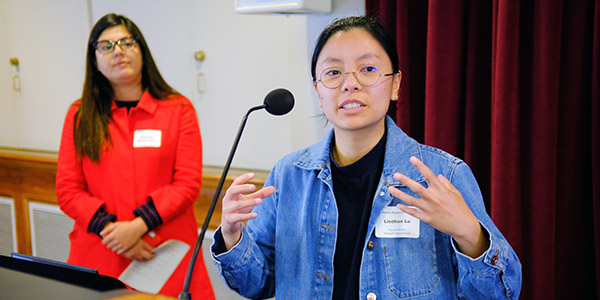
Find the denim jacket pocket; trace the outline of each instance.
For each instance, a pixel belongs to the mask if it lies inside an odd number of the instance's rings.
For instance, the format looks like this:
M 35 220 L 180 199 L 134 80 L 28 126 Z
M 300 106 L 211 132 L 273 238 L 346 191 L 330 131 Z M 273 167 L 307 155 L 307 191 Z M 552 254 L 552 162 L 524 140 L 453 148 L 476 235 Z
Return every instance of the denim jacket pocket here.
M 419 228 L 419 238 L 384 238 L 378 239 L 383 247 L 383 254 L 387 287 L 391 293 L 395 295 L 399 298 L 407 298 L 421 296 L 429 294 L 433 292 L 440 279 L 437 261 L 438 259 L 435 238 L 435 229 L 429 225 L 421 221 Z M 394 206 L 399 203 L 404 203 L 395 197 L 389 206 Z M 405 186 L 400 189 L 407 193 L 414 195 L 413 191 L 409 191 Z
M 436 250 L 433 232 L 425 233 L 423 232 L 434 230 L 429 226 L 421 226 L 421 236 L 418 238 L 386 238 L 380 240 L 384 248 L 383 249 L 387 286 L 390 292 L 400 298 L 405 298 L 425 295 L 433 292 L 439 280 L 438 267 L 436 261 Z

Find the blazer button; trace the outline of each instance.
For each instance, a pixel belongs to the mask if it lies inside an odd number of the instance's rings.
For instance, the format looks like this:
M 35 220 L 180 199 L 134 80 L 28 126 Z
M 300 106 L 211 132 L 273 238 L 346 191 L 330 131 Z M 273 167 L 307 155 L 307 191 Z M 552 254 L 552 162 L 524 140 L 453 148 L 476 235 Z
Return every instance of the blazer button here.
M 372 292 L 371 292 L 367 294 L 366 299 L 369 300 L 376 300 L 376 294 Z
M 373 241 L 369 241 L 367 246 L 368 250 L 372 250 L 374 246 L 374 245 Z

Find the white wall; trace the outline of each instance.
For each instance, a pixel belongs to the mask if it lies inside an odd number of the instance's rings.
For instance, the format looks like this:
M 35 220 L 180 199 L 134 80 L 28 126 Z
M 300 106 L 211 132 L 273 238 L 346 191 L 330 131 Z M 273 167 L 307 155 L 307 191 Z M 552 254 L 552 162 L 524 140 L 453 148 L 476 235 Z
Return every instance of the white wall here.
M 317 36 L 324 27 L 336 18 L 351 15 L 364 15 L 365 0 L 333 0 L 333 12 L 328 14 L 292 14 L 288 15 L 240 14 L 235 13 L 235 0 L 89 0 L 90 21 L 91 25 L 105 13 L 114 12 L 126 15 L 134 21 L 142 31 L 163 76 L 177 90 L 192 100 L 198 113 L 203 138 L 204 164 L 208 166 L 223 166 L 226 160 L 242 117 L 250 107 L 262 104 L 264 97 L 270 90 L 281 87 L 289 89 L 295 95 L 296 103 L 293 111 L 285 116 L 275 117 L 263 110 L 251 113 L 232 165 L 235 168 L 269 170 L 281 156 L 317 141 L 327 129 L 322 117 L 314 117 L 321 113 L 310 78 L 310 57 Z M 203 73 L 205 93 L 198 93 L 196 79 L 198 73 Z M 207 54 L 204 63 L 193 60 L 193 52 L 202 50 Z M 65 107 L 52 112 L 64 116 Z M 32 27 L 46 25 L 32 23 Z

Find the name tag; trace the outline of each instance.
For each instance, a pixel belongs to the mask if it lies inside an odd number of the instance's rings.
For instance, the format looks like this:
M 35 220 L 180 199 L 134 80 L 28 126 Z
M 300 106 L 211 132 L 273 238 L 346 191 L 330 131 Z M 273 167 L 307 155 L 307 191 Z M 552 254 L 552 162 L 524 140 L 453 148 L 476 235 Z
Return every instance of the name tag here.
M 133 148 L 141 148 L 146 147 L 157 148 L 161 146 L 161 138 L 162 132 L 159 130 L 148 129 L 144 130 L 135 130 L 134 135 Z
M 405 213 L 395 206 L 386 206 L 377 220 L 375 230 L 375 236 L 379 238 L 419 238 L 419 230 L 420 220 L 406 213 Z

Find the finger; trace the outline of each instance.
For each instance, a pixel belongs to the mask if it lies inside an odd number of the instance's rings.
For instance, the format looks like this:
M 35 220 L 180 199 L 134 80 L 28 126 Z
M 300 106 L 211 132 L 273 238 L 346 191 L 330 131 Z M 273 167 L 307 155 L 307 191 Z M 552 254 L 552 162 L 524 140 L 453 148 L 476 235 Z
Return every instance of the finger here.
M 111 250 L 111 251 L 116 253 L 117 252 L 119 248 L 117 247 L 106 247 Z
M 233 201 L 226 203 L 222 209 L 224 213 L 229 213 L 251 209 L 255 206 L 261 204 L 263 199 L 259 198 L 254 198 L 252 199 Z
M 107 235 L 114 230 L 115 226 L 113 222 L 112 224 L 110 224 L 103 229 L 100 233 L 100 235 L 104 237 L 106 235 Z
M 112 236 L 107 236 L 102 239 L 102 244 L 108 247 L 108 244 L 113 241 L 113 240 Z
M 422 210 L 416 207 L 411 207 L 401 204 L 397 204 L 397 207 L 402 211 L 424 222 L 428 223 L 427 216 Z
M 140 260 L 146 261 L 152 258 L 153 256 L 153 254 L 147 251 L 143 250 L 137 255 L 140 257 Z
M 419 201 L 420 199 L 407 194 L 392 186 L 389 186 L 388 191 L 395 197 L 403 201 L 408 204 L 413 206 L 417 206 L 417 207 L 421 205 L 423 201 Z
M 234 185 L 232 184 L 226 191 L 226 197 L 230 198 L 236 195 L 237 195 L 254 192 L 256 190 L 256 186 L 253 184 L 246 184 Z
M 394 175 L 394 179 L 398 180 L 399 182 L 403 184 L 414 192 L 421 196 L 423 198 L 427 198 L 425 197 L 429 196 L 427 188 L 421 184 L 400 173 L 395 173 Z
M 121 247 L 121 245 L 116 241 L 112 241 L 106 245 L 106 247 L 114 251 L 118 251 Z
M 135 253 L 137 254 L 133 255 L 132 259 L 134 259 L 138 261 L 146 261 L 146 259 L 140 254 L 142 253 Z
M 119 248 L 116 253 L 120 255 L 124 253 L 124 251 L 125 253 L 127 249 L 123 247 L 119 247 Z
M 116 243 L 110 243 L 110 244 L 106 246 L 108 247 L 114 252 L 116 252 L 120 250 L 121 248 L 120 244 Z
M 276 191 L 275 187 L 271 186 L 267 186 L 269 187 L 264 187 L 257 191 L 249 195 L 248 196 L 256 198 L 265 198 L 270 196 Z
M 439 182 L 435 179 L 437 178 L 433 172 L 421 161 L 414 156 L 410 156 L 410 161 L 417 169 L 423 176 L 427 182 L 429 186 L 439 186 Z
M 154 258 L 155 254 L 153 252 L 149 251 L 145 251 L 145 257 L 149 260 L 153 258 Z
M 151 253 L 153 249 L 154 248 L 145 242 L 143 242 L 143 250 L 144 250 L 150 253 L 150 251 Z
M 223 212 L 231 212 L 251 208 L 262 203 L 262 198 L 265 198 L 271 195 L 275 192 L 275 187 L 267 187 L 253 193 L 246 195 L 241 195 L 238 197 L 233 197 L 237 191 L 232 192 L 229 188 L 224 198 L 223 205 Z
M 223 221 L 224 221 L 230 224 L 235 224 L 256 218 L 258 215 L 254 212 L 250 212 L 252 213 L 234 214 L 229 214 L 225 216 L 223 216 Z
M 454 193 L 459 193 L 458 189 L 446 178 L 441 174 L 440 173 L 437 177 L 442 184 L 448 189 Z
M 255 174 L 253 173 L 247 173 L 243 174 L 234 179 L 234 180 L 231 185 L 231 186 L 244 184 L 245 183 L 251 180 L 255 177 Z

